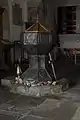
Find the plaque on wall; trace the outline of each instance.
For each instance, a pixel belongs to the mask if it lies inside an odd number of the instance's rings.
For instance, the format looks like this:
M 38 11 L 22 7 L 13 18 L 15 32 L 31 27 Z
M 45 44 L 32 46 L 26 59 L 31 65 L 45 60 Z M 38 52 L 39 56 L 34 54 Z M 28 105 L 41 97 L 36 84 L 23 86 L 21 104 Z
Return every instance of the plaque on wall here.
M 22 24 L 22 7 L 21 9 L 19 4 L 16 4 L 12 6 L 12 11 L 13 23 L 14 25 L 18 25 L 21 26 Z

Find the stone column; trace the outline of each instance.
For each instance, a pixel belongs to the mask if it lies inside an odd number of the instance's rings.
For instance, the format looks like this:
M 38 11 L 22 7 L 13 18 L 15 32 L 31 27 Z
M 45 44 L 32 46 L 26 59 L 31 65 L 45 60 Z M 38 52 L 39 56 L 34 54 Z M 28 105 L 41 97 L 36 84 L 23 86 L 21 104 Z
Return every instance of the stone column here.
M 9 31 L 8 29 L 9 40 L 12 41 L 12 23 L 13 25 L 12 16 L 12 0 L 8 0 L 8 8 L 9 20 Z
M 25 25 L 28 21 L 28 7 L 27 0 L 23 0 L 23 8 L 22 12 L 23 20 L 23 31 L 25 29 Z
M 24 22 L 28 22 L 28 9 L 27 0 L 24 0 Z
M 28 7 L 27 0 L 23 0 L 22 12 L 23 24 L 22 28 L 22 32 L 25 31 L 25 27 L 28 22 Z M 23 47 L 22 50 L 22 58 L 26 56 L 27 59 L 27 55 L 28 56 L 26 51 L 24 51 Z

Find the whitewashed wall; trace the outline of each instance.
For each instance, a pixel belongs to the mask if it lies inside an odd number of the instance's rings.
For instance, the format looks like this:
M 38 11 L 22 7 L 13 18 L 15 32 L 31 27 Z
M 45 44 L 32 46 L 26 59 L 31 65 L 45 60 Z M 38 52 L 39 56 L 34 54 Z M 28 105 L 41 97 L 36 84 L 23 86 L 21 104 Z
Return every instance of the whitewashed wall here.
M 55 16 L 57 16 L 57 6 L 70 5 L 76 5 L 80 4 L 80 0 L 53 0 L 55 1 L 51 0 L 45 0 L 45 4 L 46 3 L 48 8 L 47 13 L 48 11 L 46 18 L 46 22 L 45 20 L 46 24 L 48 24 L 50 28 L 54 26 L 55 26 L 54 17 Z M 7 4 L 2 1 L 0 1 L 0 4 L 4 6 L 5 5 L 6 5 L 5 9 L 6 8 L 3 15 L 3 36 L 5 39 L 9 39 L 9 33 L 8 35 L 9 25 L 9 21 L 8 23 L 9 19 L 8 21 L 9 16 L 8 15 L 8 11 Z M 20 34 L 22 30 L 22 26 L 12 25 L 12 33 L 13 31 L 12 35 L 12 39 L 15 40 L 19 40 L 20 38 Z M 28 0 L 28 5 L 32 7 L 32 6 L 36 6 L 41 0 Z M 20 4 L 21 9 L 22 7 L 23 13 L 24 15 L 24 2 L 23 1 L 25 0 L 14 0 L 15 3 Z M 23 14 L 23 18 L 24 20 L 24 16 Z M 57 17 L 56 18 L 57 20 Z
M 9 13 L 8 9 L 9 11 L 8 6 L 8 1 L 6 5 L 2 4 L 0 5 L 5 8 L 5 10 L 3 14 L 3 38 L 5 39 L 9 39 L 9 27 L 10 23 L 9 22 Z M 22 26 L 12 24 L 12 40 L 14 41 L 15 40 L 19 40 L 20 38 L 20 34 L 22 30 Z M 20 6 L 22 9 L 22 19 L 24 19 L 24 0 L 14 0 L 14 3 L 19 4 L 20 4 Z M 0 2 L 1 2 L 1 1 L 0 0 Z

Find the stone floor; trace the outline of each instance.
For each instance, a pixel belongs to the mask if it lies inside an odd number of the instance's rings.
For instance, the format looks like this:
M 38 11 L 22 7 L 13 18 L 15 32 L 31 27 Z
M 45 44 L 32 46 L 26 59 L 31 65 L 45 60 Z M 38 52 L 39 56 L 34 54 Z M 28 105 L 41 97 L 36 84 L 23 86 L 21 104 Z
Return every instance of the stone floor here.
M 6 88 L 0 87 L 0 120 L 80 120 L 80 114 L 79 116 L 80 110 L 80 85 L 76 85 L 76 86 L 72 88 L 66 92 L 62 94 L 58 95 L 47 96 L 41 97 L 36 97 L 24 96 L 16 94 L 10 93 L 8 89 Z
M 80 81 L 80 77 L 79 70 L 80 72 L 80 67 L 75 67 L 74 65 L 68 64 L 68 62 L 65 63 L 67 64 L 63 66 L 63 61 L 61 65 L 60 63 L 58 64 L 62 66 L 57 67 L 58 65 L 57 63 L 56 70 L 60 70 L 59 74 L 57 74 L 57 76 L 64 77 L 69 80 L 74 82 L 74 80 L 76 84 L 76 82 L 78 83 L 74 86 L 70 86 L 72 87 L 67 91 L 61 94 L 41 97 L 36 97 L 24 96 L 17 94 L 10 93 L 8 89 L 5 87 L 0 87 L 0 120 L 80 120 L 80 84 L 79 79 Z M 61 60 L 62 62 L 62 59 Z M 64 59 L 63 60 L 64 62 Z M 65 69 L 66 68 L 68 69 Z

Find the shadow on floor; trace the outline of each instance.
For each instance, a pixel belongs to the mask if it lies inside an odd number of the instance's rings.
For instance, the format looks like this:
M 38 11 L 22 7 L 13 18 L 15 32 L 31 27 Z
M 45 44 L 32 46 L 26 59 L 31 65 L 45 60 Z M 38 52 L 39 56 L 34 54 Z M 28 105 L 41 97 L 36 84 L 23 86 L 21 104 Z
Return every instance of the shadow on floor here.
M 76 84 L 78 84 L 80 77 L 80 65 L 76 65 L 66 56 L 61 56 L 55 63 L 56 75 L 58 80 L 62 78 L 65 78 L 69 80 L 70 86 L 72 86 Z

